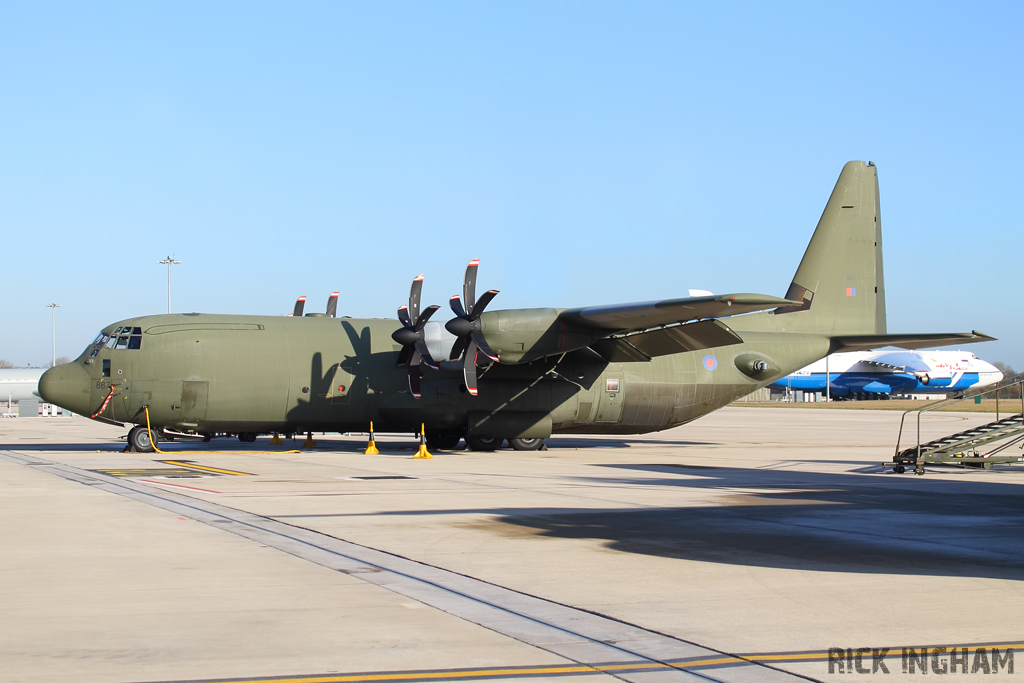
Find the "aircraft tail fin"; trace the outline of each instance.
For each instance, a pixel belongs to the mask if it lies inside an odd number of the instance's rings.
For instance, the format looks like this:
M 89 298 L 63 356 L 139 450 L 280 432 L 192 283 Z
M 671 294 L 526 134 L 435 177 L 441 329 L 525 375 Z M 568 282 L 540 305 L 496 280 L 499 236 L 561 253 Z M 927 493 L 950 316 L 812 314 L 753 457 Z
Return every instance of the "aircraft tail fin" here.
M 785 297 L 790 300 L 803 301 L 802 305 L 777 308 L 775 322 L 787 331 L 825 334 L 831 336 L 877 334 L 886 334 L 886 317 L 877 169 L 872 162 L 852 161 L 845 165 Z

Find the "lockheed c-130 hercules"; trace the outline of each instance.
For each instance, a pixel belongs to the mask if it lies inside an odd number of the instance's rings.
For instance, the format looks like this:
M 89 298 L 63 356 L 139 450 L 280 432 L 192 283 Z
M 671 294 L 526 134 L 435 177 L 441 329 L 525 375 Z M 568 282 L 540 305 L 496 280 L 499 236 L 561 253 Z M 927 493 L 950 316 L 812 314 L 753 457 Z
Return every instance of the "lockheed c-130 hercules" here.
M 336 293 L 325 314 L 302 315 L 302 299 L 291 316 L 185 314 L 143 316 L 109 325 L 75 362 L 47 370 L 39 384 L 45 400 L 99 420 L 134 424 L 128 440 L 136 450 L 151 451 L 145 415 L 155 428 L 190 434 L 229 432 L 251 441 L 258 432 L 366 431 L 372 420 L 378 431 L 417 433 L 424 424 L 429 447 L 454 448 L 464 437 L 471 450 L 495 450 L 506 438 L 516 450 L 538 449 L 551 434 L 638 434 L 667 429 L 694 420 L 831 353 L 894 345 L 909 349 L 992 340 L 983 334 L 887 334 L 877 171 L 872 162 L 846 163 L 784 298 L 758 294 L 705 295 L 630 304 L 486 311 L 497 291 L 476 295 L 476 260 L 467 268 L 462 295 L 450 300 L 455 317 L 443 324 L 429 320 L 440 307 L 419 308 L 422 275 L 413 282 L 409 303 L 398 310 L 399 320 L 336 318 Z

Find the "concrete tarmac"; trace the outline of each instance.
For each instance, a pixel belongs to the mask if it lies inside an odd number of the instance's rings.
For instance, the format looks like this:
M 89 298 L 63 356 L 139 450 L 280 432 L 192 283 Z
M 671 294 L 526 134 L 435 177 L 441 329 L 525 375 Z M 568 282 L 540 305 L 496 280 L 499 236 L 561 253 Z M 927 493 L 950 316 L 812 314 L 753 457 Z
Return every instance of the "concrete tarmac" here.
M 583 677 L 630 680 L 846 680 L 829 648 L 850 650 L 844 665 L 868 672 L 883 649 L 890 680 L 916 679 L 919 674 L 902 673 L 902 647 L 966 646 L 977 665 L 977 647 L 996 648 L 1023 647 L 1024 466 L 976 470 L 933 468 L 923 477 L 881 470 L 893 453 L 900 415 L 892 412 L 727 408 L 687 426 L 643 437 L 554 437 L 547 452 L 440 452 L 431 460 L 413 460 L 413 439 L 379 435 L 380 455 L 364 456 L 365 438 L 317 435 L 318 449 L 288 454 L 285 448 L 226 440 L 164 443 L 165 454 L 122 453 L 124 430 L 78 418 L 17 419 L 0 422 L 0 598 L 0 660 L 6 681 L 150 681 L 247 680 L 388 681 Z M 928 415 L 921 424 L 925 438 L 963 430 L 992 416 L 944 413 Z

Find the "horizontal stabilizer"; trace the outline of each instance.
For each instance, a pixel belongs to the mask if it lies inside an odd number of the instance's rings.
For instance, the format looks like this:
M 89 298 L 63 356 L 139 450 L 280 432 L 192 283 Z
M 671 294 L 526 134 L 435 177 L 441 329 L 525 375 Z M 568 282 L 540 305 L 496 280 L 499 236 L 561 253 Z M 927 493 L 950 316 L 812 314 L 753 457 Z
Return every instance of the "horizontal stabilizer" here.
M 916 349 L 990 341 L 994 341 L 994 338 L 976 331 L 970 333 L 930 334 L 886 334 L 843 336 L 833 337 L 829 353 L 870 350 L 886 346 L 894 346 L 907 349 Z
M 654 357 L 742 343 L 742 339 L 734 332 L 718 320 L 709 320 L 700 322 L 658 329 L 652 331 L 605 339 L 596 342 L 590 346 L 608 362 L 645 362 Z
M 801 305 L 801 302 L 760 294 L 727 294 L 725 295 L 693 297 L 613 305 L 607 305 L 570 309 L 562 312 L 559 317 L 565 323 L 601 329 L 638 330 L 685 321 L 724 317 L 794 305 Z

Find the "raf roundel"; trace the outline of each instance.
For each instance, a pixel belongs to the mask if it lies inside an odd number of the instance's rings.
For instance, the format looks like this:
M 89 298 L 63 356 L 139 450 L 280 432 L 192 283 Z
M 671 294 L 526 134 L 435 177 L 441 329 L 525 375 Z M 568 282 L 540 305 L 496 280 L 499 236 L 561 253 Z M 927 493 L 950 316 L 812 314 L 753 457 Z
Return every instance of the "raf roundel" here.
M 709 371 L 713 371 L 717 369 L 718 362 L 716 358 L 712 355 L 708 355 L 703 358 L 702 364 L 704 368 Z

